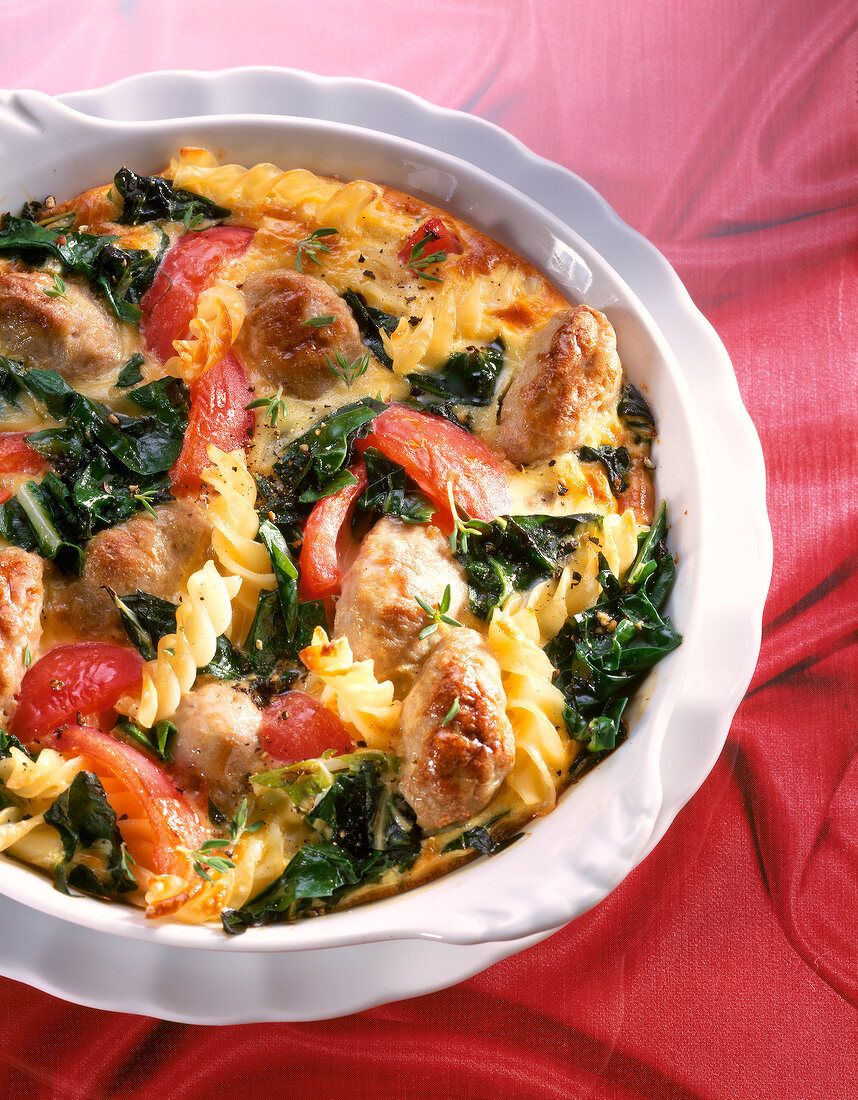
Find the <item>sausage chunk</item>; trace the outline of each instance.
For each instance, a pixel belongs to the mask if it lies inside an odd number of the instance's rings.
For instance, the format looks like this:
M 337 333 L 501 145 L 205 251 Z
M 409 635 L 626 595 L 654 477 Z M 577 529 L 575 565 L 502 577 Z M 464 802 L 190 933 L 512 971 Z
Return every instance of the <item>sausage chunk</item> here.
M 313 399 L 329 389 L 335 380 L 325 356 L 335 364 L 337 351 L 351 363 L 366 353 L 357 325 L 347 305 L 320 279 L 290 269 L 253 274 L 242 286 L 247 311 L 237 344 L 237 350 L 255 382 L 257 378 L 274 386 L 283 386 L 285 392 L 300 398 Z M 305 323 L 314 318 L 329 316 L 335 318 L 331 323 L 317 327 Z
M 416 525 L 385 517 L 378 521 L 364 539 L 354 564 L 346 575 L 334 619 L 334 635 L 347 637 L 356 660 L 374 659 L 375 676 L 380 680 L 391 680 L 399 695 L 407 692 L 419 667 L 439 638 L 438 631 L 421 640 L 418 636 L 429 621 L 417 601 L 418 596 L 431 606 L 439 605 L 448 583 L 452 592 L 447 615 L 462 622 L 469 618 L 467 586 L 462 568 L 452 556 L 446 539 L 435 526 Z
M 41 616 L 43 593 L 43 561 L 36 555 L 14 548 L 0 549 L 0 727 L 6 724 L 12 712 L 11 698 L 17 693 L 26 668 L 25 651 L 28 646 L 32 655 L 36 652 L 42 631 Z
M 177 731 L 171 746 L 174 759 L 174 773 L 179 785 L 188 791 L 212 798 L 216 806 L 225 813 L 233 814 L 248 791 L 248 777 L 264 767 L 258 734 L 261 723 L 261 712 L 247 695 L 226 683 L 211 681 L 185 696 L 172 719 Z
M 70 582 L 55 576 L 49 584 L 48 602 L 52 628 L 61 636 L 63 629 L 80 637 L 121 642 L 127 639 L 114 604 L 103 586 L 109 586 L 121 596 L 140 590 L 177 603 L 189 576 L 204 564 L 211 545 L 211 526 L 205 514 L 193 504 L 177 501 L 155 507 L 156 517 L 141 513 L 120 524 L 98 533 L 86 546 L 81 579 Z
M 607 318 L 597 310 L 582 305 L 557 315 L 532 339 L 523 364 L 506 393 L 500 413 L 497 445 L 513 463 L 526 465 L 581 446 L 593 417 L 608 408 L 618 395 L 622 379 L 622 367 L 617 354 L 615 333 Z
M 72 385 L 96 381 L 114 372 L 123 359 L 123 350 L 117 323 L 93 296 L 70 280 L 65 280 L 65 297 L 51 298 L 44 291 L 52 286 L 52 279 L 46 272 L 24 272 L 0 266 L 0 352 L 10 358 L 22 360 L 27 367 L 56 370 Z
M 400 791 L 415 811 L 419 826 L 430 831 L 468 819 L 485 807 L 514 764 L 515 744 L 513 730 L 505 712 L 506 700 L 499 665 L 485 639 L 474 630 L 454 628 L 432 652 L 402 706 Z

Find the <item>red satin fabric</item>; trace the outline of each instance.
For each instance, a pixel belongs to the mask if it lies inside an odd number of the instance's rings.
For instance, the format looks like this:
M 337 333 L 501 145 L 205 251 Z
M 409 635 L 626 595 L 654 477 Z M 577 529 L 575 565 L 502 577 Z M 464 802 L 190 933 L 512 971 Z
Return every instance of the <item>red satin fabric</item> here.
M 166 0 L 153 0 L 104 16 L 35 2 L 24 15 L 0 4 L 0 17 L 21 51 L 6 66 L 5 83 L 55 92 L 99 84 L 141 68 L 269 63 L 382 79 L 501 123 L 537 151 L 579 172 L 667 255 L 726 344 L 766 454 L 776 563 L 759 667 L 714 771 L 652 855 L 600 906 L 549 940 L 450 990 L 332 1022 L 201 1029 L 74 1007 L 8 981 L 0 981 L 0 1096 L 149 1098 L 308 1096 L 640 1100 L 851 1100 L 858 1095 L 858 598 L 858 307 L 858 107 L 855 100 L 858 22 L 853 1 L 685 4 L 681 1 L 444 0 L 413 10 L 395 0 L 357 0 L 345 10 L 331 0 L 292 0 L 286 29 L 280 6 L 264 3 L 242 25 L 242 43 L 216 26 L 226 8 L 194 2 L 183 6 L 180 28 Z M 103 48 L 85 51 L 68 49 L 87 36 Z M 189 57 L 182 31 L 193 24 L 194 53 Z M 724 538 L 743 538 L 724 515 Z

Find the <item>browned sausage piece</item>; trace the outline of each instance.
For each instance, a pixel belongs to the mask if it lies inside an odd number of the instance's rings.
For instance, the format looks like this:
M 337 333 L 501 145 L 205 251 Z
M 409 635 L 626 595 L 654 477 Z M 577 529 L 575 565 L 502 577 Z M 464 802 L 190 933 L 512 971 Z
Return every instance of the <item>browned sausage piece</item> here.
M 387 517 L 378 521 L 364 539 L 357 558 L 345 578 L 334 621 L 334 635 L 347 637 L 356 660 L 373 659 L 376 679 L 393 681 L 399 695 L 407 691 L 420 665 L 440 637 L 437 631 L 421 641 L 417 636 L 430 621 L 417 602 L 417 596 L 433 607 L 441 603 L 447 584 L 451 589 L 449 616 L 461 622 L 470 621 L 467 587 L 462 568 L 453 558 L 447 541 L 435 526 L 409 524 Z
M 115 372 L 124 359 L 117 321 L 92 295 L 69 279 L 65 280 L 65 295 L 51 298 L 44 292 L 53 286 L 53 278 L 45 272 L 24 272 L 0 265 L 0 352 L 10 358 L 23 361 L 27 367 L 57 370 L 72 386 L 96 381 Z
M 140 590 L 176 603 L 190 575 L 204 564 L 211 545 L 211 526 L 204 512 L 191 503 L 177 501 L 155 507 L 156 516 L 141 512 L 123 523 L 98 533 L 86 546 L 81 579 L 72 581 L 53 575 L 48 582 L 47 605 L 51 629 L 60 637 L 65 631 L 78 637 L 121 642 L 127 640 L 114 604 L 103 586 L 110 586 L 121 596 Z
M 247 695 L 227 684 L 211 681 L 184 696 L 172 720 L 178 730 L 170 747 L 174 758 L 174 774 L 181 788 L 205 797 L 211 796 L 216 806 L 225 813 L 233 814 L 248 791 L 248 777 L 264 767 L 258 736 L 261 720 L 261 712 Z
M 499 665 L 485 639 L 473 629 L 453 628 L 431 653 L 404 702 L 401 719 L 401 754 L 400 791 L 416 812 L 418 824 L 425 830 L 434 831 L 454 822 L 467 820 L 484 808 L 515 763 L 515 738 L 505 711 L 506 701 Z
M 25 652 L 28 646 L 32 655 L 35 656 L 41 634 L 41 615 L 43 595 L 42 575 L 43 569 L 42 560 L 38 556 L 16 548 L 0 549 L 0 726 L 4 725 L 11 715 L 14 704 L 10 705 L 11 697 L 17 693 L 26 668 Z
M 247 312 L 236 347 L 254 382 L 260 380 L 275 386 L 282 386 L 285 392 L 300 398 L 313 399 L 329 389 L 335 380 L 325 356 L 336 365 L 336 351 L 351 363 L 366 353 L 357 325 L 347 305 L 320 279 L 294 271 L 284 269 L 251 275 L 242 286 Z M 321 317 L 334 317 L 332 323 L 316 327 L 305 322 Z
M 615 333 L 607 318 L 597 310 L 583 305 L 558 314 L 532 339 L 524 362 L 505 395 L 500 415 L 497 446 L 513 463 L 526 465 L 582 446 L 592 416 L 608 408 L 618 395 L 622 379 L 622 367 L 616 351 Z

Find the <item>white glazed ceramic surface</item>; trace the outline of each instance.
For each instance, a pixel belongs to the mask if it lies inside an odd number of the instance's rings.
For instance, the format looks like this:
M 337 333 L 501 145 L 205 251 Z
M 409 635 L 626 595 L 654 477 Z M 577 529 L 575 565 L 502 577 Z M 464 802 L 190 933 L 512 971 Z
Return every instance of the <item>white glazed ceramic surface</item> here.
M 83 1003 L 197 1022 L 324 1018 L 449 985 L 538 939 L 596 904 L 650 851 L 714 764 L 757 657 L 762 607 L 772 564 L 761 451 L 723 348 L 662 257 L 627 226 L 579 178 L 535 156 L 499 129 L 472 117 L 433 107 L 407 94 L 368 82 L 329 80 L 278 70 L 236 70 L 212 74 L 154 74 L 55 101 L 36 93 L 0 93 L 0 210 L 51 192 L 62 198 L 109 178 L 123 161 L 140 171 L 159 170 L 177 144 L 202 143 L 243 164 L 263 159 L 349 177 L 366 176 L 433 199 L 509 245 L 547 272 L 564 291 L 604 310 L 617 328 L 620 351 L 632 379 L 646 387 L 660 424 L 658 492 L 668 499 L 681 571 L 670 609 L 686 643 L 656 670 L 651 700 L 626 745 L 566 795 L 554 813 L 530 826 L 526 837 L 499 855 L 397 898 L 292 926 L 274 926 L 229 939 L 215 929 L 149 923 L 136 911 L 58 895 L 45 879 L 11 863 L 0 864 L 0 972 Z M 727 512 L 728 496 L 757 551 L 741 555 L 717 544 L 715 517 Z M 315 984 L 324 991 L 306 998 L 307 982 L 293 980 L 295 967 L 338 979 Z M 200 946 L 224 953 L 216 968 L 206 968 Z

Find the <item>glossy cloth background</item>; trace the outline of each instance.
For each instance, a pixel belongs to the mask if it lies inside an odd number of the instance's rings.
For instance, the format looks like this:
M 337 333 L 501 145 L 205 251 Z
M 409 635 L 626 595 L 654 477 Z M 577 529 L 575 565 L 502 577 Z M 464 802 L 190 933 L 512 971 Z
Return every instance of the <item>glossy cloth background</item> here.
M 235 4 L 123 0 L 76 5 L 0 3 L 0 85 L 62 93 L 152 69 L 272 64 L 381 80 L 499 123 L 535 151 L 579 173 L 668 257 L 727 347 L 766 454 L 776 560 L 759 667 L 716 768 L 653 854 L 598 908 L 541 944 L 448 991 L 326 1023 L 192 1027 L 74 1007 L 10 981 L 0 981 L 0 1095 L 14 1097 L 264 1097 L 275 1087 L 317 1097 L 668 1098 L 845 1098 L 858 1097 L 858 527 L 858 101 L 858 19 L 853 2 L 802 3 L 713 0 L 695 8 L 678 0 L 462 0 L 245 3 L 237 26 Z M 729 515 L 719 518 L 724 540 L 742 540 Z

